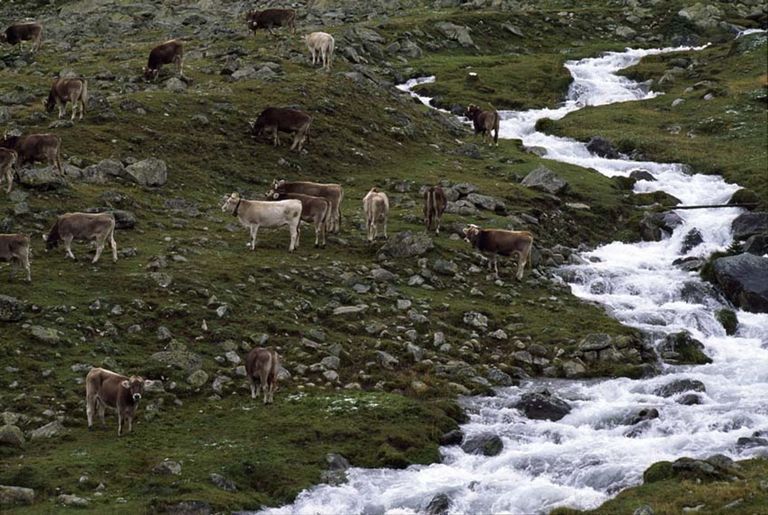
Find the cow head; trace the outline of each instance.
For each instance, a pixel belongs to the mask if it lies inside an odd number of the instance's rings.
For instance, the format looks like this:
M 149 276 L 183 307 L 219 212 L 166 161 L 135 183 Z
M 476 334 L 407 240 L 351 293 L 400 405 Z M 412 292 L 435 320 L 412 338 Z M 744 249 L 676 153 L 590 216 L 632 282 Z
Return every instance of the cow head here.
M 53 94 L 52 94 L 46 99 L 42 99 L 42 104 L 45 110 L 49 113 L 53 111 L 56 104 Z
M 473 104 L 472 104 L 467 107 L 467 109 L 465 115 L 468 119 L 473 120 L 474 120 L 477 115 L 481 112 L 481 109 L 477 106 Z
M 5 32 L 0 32 L 0 43 L 4 43 L 7 42 L 7 36 Z
M 138 402 L 141 398 L 143 393 L 144 393 L 145 381 L 142 377 L 138 376 L 132 376 L 127 380 L 121 381 L 121 386 L 129 391 L 129 393 L 134 402 Z
M 478 236 L 480 233 L 481 229 L 478 225 L 471 224 L 462 229 L 465 236 L 464 240 L 474 245 L 477 240 Z
M 265 197 L 269 200 L 280 200 L 281 194 L 273 189 L 270 189 L 266 194 L 265 192 Z
M 237 192 L 233 192 L 226 198 L 222 206 L 221 210 L 224 212 L 234 212 L 237 206 L 241 199 Z
M 285 193 L 285 182 L 287 182 L 283 179 L 279 179 L 281 180 L 274 179 L 272 184 L 271 191 L 271 192 L 278 193 L 282 194 Z
M 159 72 L 159 68 L 153 68 L 143 67 L 143 76 L 145 80 L 152 80 L 156 78 L 158 76 Z

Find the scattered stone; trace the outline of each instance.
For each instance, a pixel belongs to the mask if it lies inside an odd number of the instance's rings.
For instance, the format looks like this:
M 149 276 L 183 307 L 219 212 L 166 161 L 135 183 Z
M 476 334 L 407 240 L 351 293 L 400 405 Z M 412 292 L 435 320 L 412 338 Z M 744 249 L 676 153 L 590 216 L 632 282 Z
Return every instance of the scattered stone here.
M 343 316 L 353 318 L 355 318 L 361 315 L 368 309 L 368 305 L 360 304 L 361 305 L 349 306 L 340 306 L 333 309 L 332 314 L 335 316 Z
M 208 380 L 209 376 L 204 370 L 200 369 L 195 371 L 187 377 L 187 382 L 194 388 L 199 388 L 206 384 Z
M 388 370 L 392 370 L 395 366 L 399 364 L 399 360 L 390 354 L 384 351 L 376 351 L 377 361 L 381 367 Z
M 541 190 L 547 193 L 555 195 L 566 190 L 568 183 L 545 166 L 541 165 L 526 176 L 520 184 L 535 189 Z
M 175 461 L 165 459 L 153 468 L 153 473 L 160 475 L 180 475 L 182 468 L 181 464 Z
M 0 295 L 0 322 L 14 322 L 22 319 L 24 311 L 24 304 L 16 298 L 5 295 Z
M 33 504 L 35 496 L 35 493 L 33 489 L 13 486 L 0 485 L 0 506 L 29 505 Z
M 221 489 L 228 492 L 233 492 L 237 491 L 237 487 L 235 483 L 222 475 L 217 473 L 211 473 L 209 477 L 212 484 Z
M 32 441 L 43 439 L 48 439 L 60 436 L 66 434 L 68 431 L 59 420 L 55 420 L 30 432 L 29 436 Z
M 465 312 L 463 315 L 463 324 L 480 329 L 487 329 L 488 325 L 488 317 L 481 313 L 475 312 Z
M 163 186 L 167 181 L 167 167 L 164 161 L 153 157 L 148 159 L 140 161 L 125 168 L 125 176 L 130 180 L 140 185 L 153 187 L 158 186 Z
M 88 506 L 89 502 L 87 499 L 73 495 L 63 494 L 58 496 L 57 500 L 61 504 L 68 507 L 83 508 Z
M 22 448 L 25 443 L 24 435 L 20 428 L 14 425 L 8 424 L 0 426 L 0 445 L 5 445 L 18 448 Z
M 706 386 L 700 381 L 692 379 L 678 379 L 670 382 L 654 391 L 654 394 L 666 398 L 682 393 L 689 392 L 706 392 Z
M 386 244 L 381 248 L 381 253 L 388 257 L 397 258 L 404 258 L 420 256 L 431 250 L 434 246 L 432 239 L 424 232 L 418 232 L 405 231 L 396 234 L 388 240 Z
M 469 33 L 469 28 L 461 26 L 448 22 L 439 22 L 434 26 L 447 38 L 456 41 L 463 47 L 471 47 L 475 46 L 473 41 Z

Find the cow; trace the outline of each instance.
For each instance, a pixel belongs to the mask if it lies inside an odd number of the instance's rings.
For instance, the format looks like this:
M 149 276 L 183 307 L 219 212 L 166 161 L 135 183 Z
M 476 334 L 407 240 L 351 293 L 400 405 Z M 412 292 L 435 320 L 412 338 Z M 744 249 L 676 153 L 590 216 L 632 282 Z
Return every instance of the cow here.
M 484 111 L 475 105 L 471 105 L 467 108 L 466 117 L 472 121 L 475 134 L 481 134 L 484 140 L 490 140 L 492 135 L 492 131 L 496 131 L 493 137 L 493 142 L 498 146 L 498 140 L 500 121 L 500 117 L 497 111 L 493 110 L 489 111 Z
M 260 11 L 250 11 L 246 13 L 246 19 L 249 29 L 253 31 L 254 35 L 258 29 L 266 29 L 273 35 L 272 27 L 278 27 L 287 26 L 291 29 L 293 34 L 295 34 L 295 27 L 296 11 L 292 9 L 285 9 L 273 8 Z
M 444 190 L 439 186 L 432 186 L 425 189 L 424 194 L 424 221 L 428 231 L 434 230 L 436 235 L 439 231 L 441 218 L 447 206 L 447 199 Z
M 143 72 L 145 80 L 151 80 L 156 79 L 162 66 L 166 64 L 175 64 L 177 73 L 183 79 L 183 42 L 177 39 L 172 39 L 153 48 L 149 55 L 147 66 L 143 68 Z
M 71 248 L 72 240 L 94 240 L 96 244 L 96 253 L 91 263 L 97 263 L 108 239 L 111 246 L 113 261 L 117 263 L 117 246 L 114 238 L 115 222 L 114 214 L 109 213 L 67 213 L 59 216 L 47 236 L 43 235 L 47 251 L 56 248 L 62 240 L 66 250 L 66 256 L 76 260 Z
M 331 212 L 327 219 L 326 229 L 331 232 L 337 233 L 340 231 L 341 213 L 340 209 L 344 194 L 343 189 L 339 184 L 325 184 L 310 182 L 299 181 L 289 182 L 281 179 L 273 181 L 271 189 L 268 195 L 271 196 L 275 193 L 281 194 L 294 193 L 324 198 L 330 202 L 331 208 Z
M 221 208 L 223 212 L 229 212 L 238 219 L 243 226 L 249 229 L 251 238 L 250 245 L 251 250 L 255 251 L 257 232 L 260 227 L 271 228 L 288 226 L 290 234 L 289 252 L 293 252 L 298 245 L 299 226 L 302 210 L 302 205 L 301 201 L 293 199 L 274 201 L 258 201 L 241 199 L 238 193 L 232 193 L 226 199 Z
M 0 184 L 2 184 L 4 176 L 8 180 L 8 185 L 6 189 L 6 193 L 10 193 L 12 189 L 14 177 L 14 166 L 18 160 L 18 155 L 15 150 L 2 147 L 0 147 Z
M 313 66 L 319 61 L 324 69 L 330 71 L 335 47 L 335 40 L 330 34 L 323 32 L 312 32 L 304 37 L 307 46 L 311 54 Z
M 42 34 L 43 28 L 40 23 L 32 22 L 25 22 L 13 24 L 7 28 L 3 33 L 0 33 L 0 43 L 7 43 L 12 45 L 19 44 L 22 52 L 23 46 L 24 41 L 32 41 L 32 51 L 35 52 L 39 50 L 42 44 Z
M 300 152 L 303 148 L 304 143 L 308 140 L 310 127 L 312 119 L 308 114 L 300 110 L 284 108 L 269 107 L 263 110 L 255 122 L 249 122 L 253 133 L 257 136 L 262 136 L 266 131 L 267 135 L 272 134 L 274 147 L 280 145 L 279 132 L 294 133 L 294 139 L 290 149 Z
M 525 231 L 513 231 L 497 229 L 483 229 L 475 225 L 471 224 L 463 229 L 465 240 L 482 253 L 490 255 L 489 268 L 495 270 L 495 277 L 499 278 L 497 262 L 498 255 L 509 256 L 517 253 L 518 259 L 517 279 L 521 281 L 526 262 L 530 263 L 530 255 L 534 239 L 532 233 Z
M 46 133 L 44 134 L 32 134 L 24 136 L 5 136 L 0 142 L 0 147 L 11 149 L 15 151 L 17 155 L 17 159 L 16 166 L 20 168 L 27 162 L 31 163 L 38 162 L 47 161 L 49 165 L 56 168 L 59 173 L 63 175 L 63 169 L 60 157 L 61 140 L 57 135 Z
M 374 186 L 363 199 L 363 207 L 366 220 L 367 238 L 367 242 L 373 242 L 378 235 L 378 229 L 379 225 L 383 225 L 383 233 L 385 240 L 387 237 L 387 221 L 389 210 L 389 201 L 387 195 Z
M 57 78 L 52 85 L 47 99 L 42 101 L 47 112 L 50 114 L 57 105 L 59 109 L 59 118 L 63 118 L 66 113 L 66 107 L 67 103 L 72 103 L 72 111 L 71 120 L 74 121 L 76 115 L 79 107 L 79 119 L 82 120 L 87 107 L 88 99 L 88 84 L 86 79 L 80 78 Z
M 256 399 L 260 389 L 263 394 L 263 404 L 273 403 L 274 392 L 277 390 L 277 374 L 279 367 L 279 356 L 276 351 L 271 348 L 254 348 L 247 354 L 245 362 L 246 372 L 250 385 L 252 399 Z M 258 387 L 256 385 L 256 378 L 260 381 Z
M 122 436 L 123 423 L 127 423 L 128 432 L 132 432 L 132 422 L 147 382 L 140 376 L 126 376 L 101 368 L 94 367 L 90 369 L 85 379 L 86 393 L 86 411 L 89 431 L 93 431 L 93 417 L 97 410 L 103 427 L 106 426 L 104 415 L 106 406 L 116 410 L 118 419 L 118 436 Z
M 27 281 L 31 283 L 30 250 L 30 239 L 27 235 L 19 234 L 0 234 L 0 260 L 6 261 L 10 261 L 12 265 L 16 263 L 23 267 L 26 271 L 27 275 Z M 13 276 L 13 269 L 10 274 Z
M 276 200 L 295 199 L 301 201 L 302 207 L 301 220 L 309 223 L 313 225 L 315 229 L 315 247 L 319 247 L 325 248 L 326 242 L 326 228 L 331 211 L 331 205 L 329 201 L 322 197 L 313 196 L 295 193 L 286 193 L 268 192 L 266 196 L 270 200 Z

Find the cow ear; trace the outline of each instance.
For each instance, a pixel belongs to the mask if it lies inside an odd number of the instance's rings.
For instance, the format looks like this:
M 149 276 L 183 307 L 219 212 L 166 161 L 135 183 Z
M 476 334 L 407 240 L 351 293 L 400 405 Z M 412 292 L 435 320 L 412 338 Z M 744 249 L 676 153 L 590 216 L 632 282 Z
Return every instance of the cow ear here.
M 124 380 L 119 384 L 122 384 L 120 385 L 126 389 L 130 389 L 130 383 L 128 380 Z
M 42 237 L 43 241 L 47 241 L 48 239 L 48 235 L 44 234 L 42 234 Z

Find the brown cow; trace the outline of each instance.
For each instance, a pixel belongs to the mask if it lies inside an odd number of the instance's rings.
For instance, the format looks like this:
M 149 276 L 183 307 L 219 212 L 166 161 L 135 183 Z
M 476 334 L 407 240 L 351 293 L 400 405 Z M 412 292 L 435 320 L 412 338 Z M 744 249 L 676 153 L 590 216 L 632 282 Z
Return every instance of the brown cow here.
M 326 229 L 331 232 L 337 233 L 340 231 L 341 213 L 340 208 L 344 195 L 343 188 L 338 184 L 323 184 L 311 182 L 299 181 L 289 182 L 282 180 L 274 180 L 268 196 L 272 196 L 275 193 L 283 194 L 290 193 L 294 193 L 324 198 L 330 202 L 331 208 L 331 212 L 327 219 Z
M 105 408 L 109 407 L 117 411 L 118 421 L 118 436 L 122 435 L 123 424 L 127 422 L 128 432 L 132 432 L 132 422 L 145 387 L 146 382 L 141 376 L 124 376 L 108 370 L 94 367 L 89 372 L 86 377 L 86 411 L 89 431 L 93 430 L 93 421 L 94 413 L 98 411 L 103 427 L 105 427 Z
M 183 43 L 177 39 L 173 39 L 159 45 L 152 49 L 149 56 L 147 66 L 143 70 L 145 80 L 157 79 L 162 65 L 175 63 L 177 72 L 183 79 Z
M 6 189 L 6 193 L 10 193 L 12 189 L 14 176 L 14 171 L 13 169 L 18 160 L 18 154 L 14 150 L 6 148 L 0 147 L 0 184 L 2 184 L 4 176 L 7 179 L 8 185 Z
M 441 218 L 447 206 L 447 199 L 444 190 L 439 186 L 433 186 L 427 188 L 424 192 L 424 221 L 428 231 L 434 230 L 435 234 L 439 234 Z
M 66 106 L 69 101 L 72 105 L 72 113 L 71 120 L 74 120 L 79 106 L 80 115 L 78 119 L 82 120 L 87 107 L 88 97 L 88 84 L 86 79 L 80 78 L 57 78 L 52 85 L 47 100 L 42 101 L 45 108 L 50 114 L 58 104 L 59 110 L 59 118 L 63 118 L 66 113 Z
M 301 220 L 309 223 L 313 225 L 315 229 L 315 247 L 319 247 L 325 248 L 326 242 L 326 232 L 327 220 L 331 212 L 331 205 L 329 201 L 322 197 L 313 196 L 295 193 L 286 193 L 268 192 L 266 195 L 269 200 L 278 200 L 293 199 L 300 200 L 302 204 Z
M 275 148 L 280 144 L 278 132 L 294 133 L 294 139 L 291 146 L 291 150 L 301 151 L 305 141 L 308 141 L 310 127 L 312 119 L 308 114 L 302 111 L 293 109 L 283 108 L 267 107 L 259 116 L 255 122 L 250 122 L 251 129 L 256 136 L 260 136 L 266 132 L 267 134 L 272 133 Z
M 513 231 L 497 229 L 483 229 L 475 225 L 468 225 L 463 231 L 467 242 L 484 254 L 490 254 L 489 270 L 492 266 L 498 279 L 498 272 L 497 259 L 498 255 L 509 256 L 517 253 L 518 259 L 517 279 L 521 281 L 526 262 L 530 263 L 530 257 L 533 241 L 533 234 L 527 231 Z
M 91 263 L 96 263 L 100 257 L 108 238 L 112 250 L 113 262 L 117 261 L 117 249 L 114 237 L 115 219 L 111 213 L 67 213 L 59 216 L 47 236 L 43 234 L 43 238 L 46 243 L 46 251 L 57 247 L 60 241 L 64 242 L 67 256 L 74 260 L 76 259 L 71 249 L 72 240 L 94 240 L 96 244 L 96 253 Z
M 59 173 L 63 175 L 63 169 L 60 157 L 61 139 L 57 136 L 53 134 L 32 134 L 24 136 L 5 136 L 0 142 L 0 147 L 11 149 L 15 151 L 18 155 L 17 164 L 19 168 L 27 162 L 33 163 L 38 162 L 47 161 L 49 165 L 56 168 Z
M 278 27 L 287 26 L 291 29 L 293 34 L 295 34 L 295 27 L 296 11 L 292 9 L 284 9 L 275 8 L 259 11 L 251 11 L 246 13 L 246 19 L 249 29 L 253 31 L 255 36 L 256 29 L 265 28 L 273 35 L 272 27 Z
M 19 44 L 22 52 L 23 50 L 23 41 L 33 41 L 32 51 L 35 52 L 40 49 L 42 42 L 42 32 L 43 28 L 41 24 L 34 22 L 14 23 L 6 29 L 4 33 L 0 33 L 0 43 L 8 43 L 12 45 Z
M 248 354 L 246 358 L 246 372 L 250 385 L 252 399 L 256 399 L 259 391 L 263 392 L 263 400 L 264 404 L 273 402 L 274 393 L 277 388 L 277 374 L 279 367 L 279 356 L 275 350 L 271 348 L 254 348 Z M 256 380 L 258 376 L 259 386 L 256 386 Z
M 492 135 L 492 131 L 496 131 L 493 137 L 493 141 L 497 146 L 500 122 L 500 117 L 497 111 L 484 111 L 475 105 L 471 105 L 467 108 L 466 115 L 473 123 L 474 130 L 475 134 L 481 134 L 484 140 L 490 140 Z
M 379 225 L 383 225 L 383 233 L 385 240 L 387 237 L 387 224 L 389 209 L 389 201 L 386 193 L 380 191 L 377 187 L 373 187 L 363 199 L 363 207 L 366 220 L 367 238 L 367 242 L 373 242 L 378 235 L 378 231 Z
M 0 234 L 0 260 L 6 261 L 10 261 L 12 265 L 16 263 L 25 268 L 27 275 L 27 281 L 31 283 L 30 250 L 30 238 L 22 234 Z M 11 272 L 13 277 L 13 268 Z

